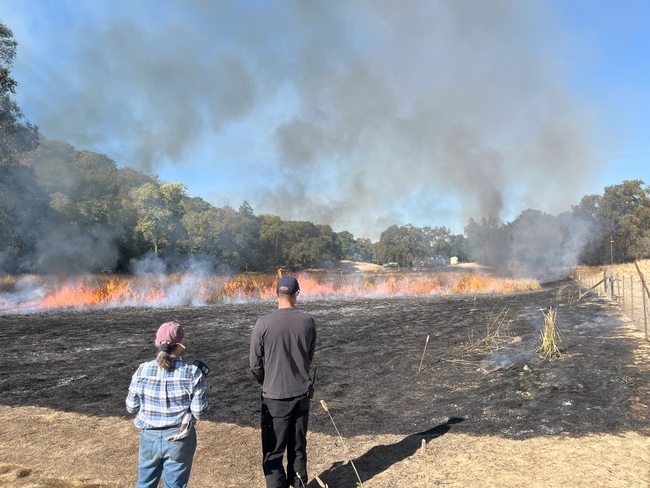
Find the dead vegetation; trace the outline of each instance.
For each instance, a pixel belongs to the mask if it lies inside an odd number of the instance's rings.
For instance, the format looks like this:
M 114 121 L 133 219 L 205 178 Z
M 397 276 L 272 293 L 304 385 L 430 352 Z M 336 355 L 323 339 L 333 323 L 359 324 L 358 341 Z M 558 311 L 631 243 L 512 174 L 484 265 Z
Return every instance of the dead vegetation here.
M 571 308 L 576 302 L 579 298 L 579 292 L 573 284 L 569 282 L 564 284 L 558 288 L 555 296 L 555 300 L 559 302 L 566 299 L 566 300 Z
M 485 313 L 485 328 L 481 331 L 477 331 L 473 329 L 468 329 L 468 351 L 477 352 L 490 353 L 511 342 L 513 337 L 509 327 L 510 323 L 508 316 L 509 309 L 506 305 L 500 310 L 496 310 L 496 304 L 495 307 Z
M 571 309 L 552 300 L 569 293 L 558 284 L 545 287 L 545 292 L 504 296 L 363 300 L 334 304 L 330 301 L 300 303 L 321 323 L 318 356 L 319 383 L 309 422 L 309 488 L 324 488 L 315 478 L 332 488 L 354 487 L 357 480 L 352 460 L 366 488 L 507 486 L 511 487 L 648 486 L 650 455 L 647 380 L 649 346 L 631 326 L 620 325 L 617 306 L 609 302 L 592 302 Z M 171 315 L 187 325 L 192 338 L 190 354 L 218 367 L 210 378 L 214 387 L 211 417 L 197 424 L 199 442 L 190 484 L 199 488 L 262 487 L 258 392 L 241 360 L 247 353 L 250 326 L 268 305 L 249 304 L 213 307 L 190 307 L 167 310 L 119 310 L 0 317 L 0 335 L 4 345 L 2 387 L 0 460 L 42 472 L 52 480 L 50 485 L 19 485 L 0 480 L 0 486 L 74 486 L 53 484 L 73 475 L 91 487 L 134 486 L 137 460 L 137 430 L 123 412 L 124 391 L 135 363 L 149 357 L 150 330 Z M 541 325 L 540 304 L 557 304 L 563 332 L 571 348 L 566 360 L 546 362 L 535 353 Z M 487 375 L 476 374 L 476 365 L 496 343 L 499 355 L 515 353 L 521 337 L 530 339 L 531 358 Z M 334 433 L 328 416 L 315 403 L 326 397 L 346 444 Z M 482 351 L 467 353 L 466 330 L 473 327 Z M 432 334 L 426 358 L 427 368 L 415 375 L 426 334 Z M 424 449 L 418 432 L 437 428 Z M 458 414 L 467 421 L 449 426 L 445 420 Z M 50 331 L 66 329 L 65 343 Z M 118 348 L 112 347 L 116 336 L 128 339 Z
M 550 360 L 562 357 L 562 353 L 560 346 L 563 341 L 562 335 L 557 326 L 557 309 L 551 306 L 547 311 L 543 311 L 544 319 L 544 325 L 541 331 L 541 337 L 542 343 L 537 350 L 545 360 Z
M 607 267 L 611 267 L 612 272 L 614 276 L 618 275 L 638 277 L 638 273 L 634 262 L 624 263 L 611 265 L 605 264 L 598 266 L 580 266 L 575 268 L 575 274 L 579 274 L 585 276 L 594 275 L 598 275 L 602 278 L 603 273 Z M 636 261 L 642 273 L 646 276 L 650 276 L 650 259 Z
M 54 478 L 46 476 L 44 474 L 17 464 L 10 464 L 0 463 L 0 486 L 31 488 L 117 488 L 117 485 L 98 481 L 73 478 Z

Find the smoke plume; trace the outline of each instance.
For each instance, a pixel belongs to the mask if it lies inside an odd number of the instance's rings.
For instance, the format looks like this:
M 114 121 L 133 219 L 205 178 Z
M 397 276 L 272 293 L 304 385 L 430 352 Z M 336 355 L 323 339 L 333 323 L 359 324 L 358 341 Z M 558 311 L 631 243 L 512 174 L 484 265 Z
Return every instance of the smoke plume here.
M 563 46 L 563 32 L 548 3 L 512 0 L 342 1 L 213 2 L 209 1 L 125 2 L 86 5 L 82 18 L 93 18 L 92 23 L 80 21 L 51 41 L 55 47 L 69 46 L 50 66 L 43 67 L 40 80 L 24 93 L 31 116 L 47 137 L 65 140 L 81 148 L 105 152 L 115 160 L 154 173 L 171 162 L 182 167 L 194 165 L 229 198 L 250 201 L 257 213 L 273 213 L 287 219 L 309 220 L 373 239 L 390 224 L 447 225 L 459 232 L 469 217 L 495 216 L 507 221 L 526 207 L 556 213 L 574 203 L 596 162 L 588 147 L 590 117 L 571 92 L 558 54 Z

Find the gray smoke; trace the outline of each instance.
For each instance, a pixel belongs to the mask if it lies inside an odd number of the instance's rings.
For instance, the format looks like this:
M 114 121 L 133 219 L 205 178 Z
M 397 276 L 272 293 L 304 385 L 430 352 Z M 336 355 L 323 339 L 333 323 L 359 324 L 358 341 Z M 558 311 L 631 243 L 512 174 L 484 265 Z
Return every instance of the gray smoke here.
M 69 34 L 70 52 L 33 94 L 43 118 L 34 120 L 48 137 L 66 140 L 80 148 L 103 151 L 119 162 L 153 172 L 168 162 L 182 165 L 203 146 L 219 148 L 218 139 L 239 131 L 253 130 L 258 135 L 250 154 L 240 154 L 241 171 L 215 153 L 205 164 L 205 178 L 221 178 L 226 170 L 233 179 L 231 195 L 250 201 L 257 213 L 273 213 L 288 219 L 311 220 L 375 239 L 391 223 L 450 226 L 458 233 L 469 217 L 495 216 L 507 221 L 526 207 L 556 213 L 576 202 L 596 161 L 588 146 L 590 119 L 568 88 L 559 55 L 564 35 L 547 2 L 510 0 L 334 1 L 222 2 L 181 0 L 168 3 L 116 1 L 96 12 L 103 25 L 73 29 Z M 264 177 L 255 178 L 255 169 L 264 167 Z

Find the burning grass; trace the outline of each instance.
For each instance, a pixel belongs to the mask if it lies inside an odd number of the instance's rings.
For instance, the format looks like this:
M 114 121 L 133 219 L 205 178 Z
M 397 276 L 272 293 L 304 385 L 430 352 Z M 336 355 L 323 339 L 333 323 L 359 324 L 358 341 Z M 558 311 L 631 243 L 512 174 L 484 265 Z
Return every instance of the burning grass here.
M 319 329 L 318 384 L 310 416 L 309 471 L 331 487 L 354 487 L 357 480 L 350 458 L 367 488 L 450 486 L 468 488 L 491 486 L 564 487 L 580 485 L 618 487 L 647 486 L 649 454 L 647 377 L 649 344 L 622 318 L 615 302 L 595 301 L 568 308 L 566 289 L 557 301 L 559 282 L 545 285 L 538 292 L 503 295 L 427 296 L 411 298 L 300 301 L 298 306 L 316 317 Z M 253 302 L 201 308 L 96 310 L 3 316 L 0 331 L 3 348 L 0 417 L 5 431 L 0 443 L 0 459 L 58 478 L 102 479 L 124 488 L 134 486 L 137 462 L 137 430 L 124 413 L 124 394 L 135 365 L 155 356 L 150 334 L 171 317 L 187 326 L 189 341 L 187 359 L 198 358 L 215 367 L 209 391 L 211 409 L 208 417 L 197 424 L 199 442 L 190 483 L 195 487 L 238 486 L 261 488 L 265 484 L 260 464 L 259 389 L 245 366 L 251 327 L 256 318 L 274 308 L 273 303 Z M 499 348 L 495 353 L 467 352 L 465 338 L 469 327 L 483 332 L 490 310 L 493 320 L 508 308 L 508 328 L 523 341 Z M 556 306 L 568 354 L 560 361 L 545 361 L 536 353 L 542 321 L 540 306 Z M 348 456 L 327 415 L 317 403 L 324 398 L 350 451 Z M 426 335 L 432 335 L 421 372 L 417 372 Z M 423 434 L 432 428 L 435 438 L 427 437 L 426 453 L 420 452 Z M 467 421 L 449 425 L 451 417 L 462 417 Z
M 102 275 L 64 280 L 41 276 L 29 276 L 18 278 L 5 278 L 0 289 L 0 313 L 26 313 L 52 309 L 136 307 L 164 307 L 184 305 L 202 305 L 257 300 L 270 300 L 274 298 L 277 274 L 247 273 L 229 276 L 208 275 L 202 276 L 181 273 L 168 275 L 149 275 L 138 277 L 111 275 Z M 470 293 L 507 293 L 537 290 L 540 286 L 537 281 L 526 279 L 506 279 L 483 274 L 463 273 L 398 274 L 384 275 L 326 275 L 303 273 L 297 275 L 301 284 L 301 298 L 318 298 L 341 297 L 349 298 Z

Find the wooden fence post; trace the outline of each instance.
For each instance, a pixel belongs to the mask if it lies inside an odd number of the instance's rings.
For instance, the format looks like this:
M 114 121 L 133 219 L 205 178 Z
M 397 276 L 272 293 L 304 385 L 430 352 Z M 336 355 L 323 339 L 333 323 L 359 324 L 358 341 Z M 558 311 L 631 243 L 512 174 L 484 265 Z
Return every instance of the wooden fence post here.
M 644 276 L 636 261 L 634 263 L 638 273 L 640 280 L 642 289 L 641 290 L 642 295 L 643 299 L 644 321 L 644 325 L 646 340 L 648 340 L 647 321 L 647 304 L 646 300 L 650 298 L 650 291 L 647 286 Z
M 608 294 L 613 301 L 614 298 L 614 287 L 613 274 L 611 269 L 612 268 L 608 266 L 605 271 L 605 285 L 606 295 Z
M 582 296 L 582 275 L 578 275 L 579 291 L 579 293 L 578 300 L 581 300 Z

